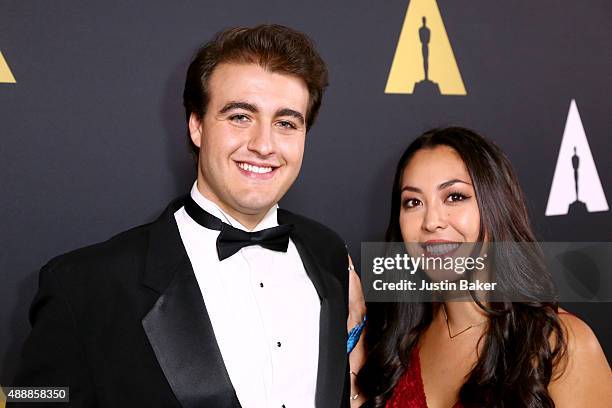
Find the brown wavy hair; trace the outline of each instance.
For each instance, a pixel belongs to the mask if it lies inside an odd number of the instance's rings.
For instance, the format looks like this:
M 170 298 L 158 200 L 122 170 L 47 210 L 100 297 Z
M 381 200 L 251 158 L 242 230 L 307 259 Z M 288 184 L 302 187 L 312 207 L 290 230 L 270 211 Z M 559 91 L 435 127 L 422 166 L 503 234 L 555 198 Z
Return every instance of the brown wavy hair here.
M 489 316 L 489 325 L 481 340 L 482 350 L 475 365 L 459 392 L 459 400 L 464 407 L 555 407 L 547 389 L 556 366 L 561 363 L 566 349 L 566 339 L 558 315 L 558 304 L 553 301 L 539 301 L 555 291 L 551 279 L 538 252 L 527 253 L 519 248 L 504 245 L 506 249 L 495 254 L 497 263 L 506 266 L 495 276 L 498 283 L 507 290 L 521 294 L 525 302 L 492 302 L 486 305 L 472 295 L 475 301 Z M 452 147 L 464 161 L 472 180 L 481 217 L 479 241 L 486 235 L 489 242 L 536 242 L 531 228 L 523 194 L 509 160 L 498 146 L 470 130 L 458 127 L 429 130 L 412 142 L 400 158 L 394 179 L 390 217 L 386 235 L 387 242 L 402 242 L 399 220 L 401 201 L 402 175 L 409 161 L 418 150 L 440 146 Z M 435 303 L 373 303 L 368 305 L 367 359 L 358 376 L 359 389 L 369 398 L 363 407 L 383 407 L 392 395 L 395 386 L 407 368 L 411 353 L 420 336 L 432 321 L 439 306 Z
M 312 41 L 304 34 L 285 26 L 271 24 L 252 27 L 232 27 L 217 33 L 213 39 L 202 46 L 197 52 L 188 69 L 183 95 L 187 123 L 193 112 L 201 119 L 206 112 L 209 99 L 208 81 L 214 70 L 220 63 L 236 63 L 240 64 L 253 63 L 258 64 L 270 72 L 281 73 L 298 77 L 304 81 L 309 91 L 309 101 L 305 119 L 307 130 L 313 125 L 320 107 L 324 91 L 328 84 L 328 72 L 325 63 L 316 50 Z M 188 139 L 196 158 L 199 149 L 192 143 L 188 133 Z

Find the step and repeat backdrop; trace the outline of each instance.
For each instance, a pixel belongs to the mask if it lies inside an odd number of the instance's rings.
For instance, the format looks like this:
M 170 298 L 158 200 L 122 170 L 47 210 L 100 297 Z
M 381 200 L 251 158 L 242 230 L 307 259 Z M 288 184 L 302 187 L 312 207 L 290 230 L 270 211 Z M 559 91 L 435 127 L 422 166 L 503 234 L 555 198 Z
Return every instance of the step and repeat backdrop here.
M 120 231 L 153 220 L 173 197 L 187 192 L 196 177 L 189 150 L 181 98 L 186 68 L 195 50 L 216 32 L 230 26 L 278 23 L 303 31 L 313 39 L 330 69 L 330 82 L 317 123 L 307 135 L 305 158 L 301 175 L 280 206 L 316 219 L 336 229 L 345 239 L 358 265 L 360 242 L 382 240 L 389 213 L 392 177 L 400 153 L 417 135 L 433 127 L 456 125 L 472 128 L 498 143 L 513 162 L 525 192 L 535 230 L 541 241 L 612 241 L 612 116 L 612 3 L 604 0 L 572 1 L 396 0 L 392 1 L 234 1 L 230 3 L 207 1 L 86 2 L 12 1 L 0 1 L 0 200 L 1 204 L 0 313 L 0 384 L 10 384 L 28 328 L 28 307 L 36 291 L 38 269 L 54 255 L 106 239 Z M 612 357 L 611 303 L 568 303 L 563 306 L 593 327 L 610 361 Z

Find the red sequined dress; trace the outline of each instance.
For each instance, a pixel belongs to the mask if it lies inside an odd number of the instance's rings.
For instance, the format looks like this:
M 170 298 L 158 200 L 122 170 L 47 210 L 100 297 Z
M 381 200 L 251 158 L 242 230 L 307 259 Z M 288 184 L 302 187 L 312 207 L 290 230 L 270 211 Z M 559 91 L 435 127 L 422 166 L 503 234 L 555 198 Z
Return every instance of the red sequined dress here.
M 391 399 L 387 401 L 386 408 L 428 408 L 422 379 L 418 347 L 414 347 L 411 356 L 410 362 L 408 368 L 402 376 L 395 387 Z M 452 408 L 462 408 L 461 402 L 457 402 Z

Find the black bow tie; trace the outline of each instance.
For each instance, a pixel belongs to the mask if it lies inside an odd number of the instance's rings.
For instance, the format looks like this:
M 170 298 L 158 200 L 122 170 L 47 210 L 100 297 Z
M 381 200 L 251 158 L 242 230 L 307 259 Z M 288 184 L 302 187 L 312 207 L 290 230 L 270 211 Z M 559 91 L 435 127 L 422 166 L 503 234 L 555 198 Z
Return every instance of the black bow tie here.
M 289 239 L 289 235 L 293 228 L 293 225 L 286 224 L 254 232 L 243 231 L 223 222 L 218 218 L 210 214 L 204 210 L 189 196 L 186 201 L 184 206 L 187 213 L 192 219 L 202 226 L 206 228 L 220 231 L 216 244 L 219 260 L 221 261 L 231 256 L 237 252 L 242 248 L 252 245 L 259 245 L 265 248 L 281 252 L 286 252 L 288 247 Z

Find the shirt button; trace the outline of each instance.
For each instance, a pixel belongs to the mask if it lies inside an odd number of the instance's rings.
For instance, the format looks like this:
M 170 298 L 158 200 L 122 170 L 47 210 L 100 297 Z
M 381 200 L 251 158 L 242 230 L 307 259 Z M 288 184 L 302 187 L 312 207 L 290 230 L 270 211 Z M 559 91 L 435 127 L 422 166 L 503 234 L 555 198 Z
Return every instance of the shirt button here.
M 278 345 L 276 346 L 280 348 L 281 346 L 281 342 L 280 341 L 276 343 Z
M 260 282 L 259 285 L 262 289 L 264 286 L 263 282 Z

